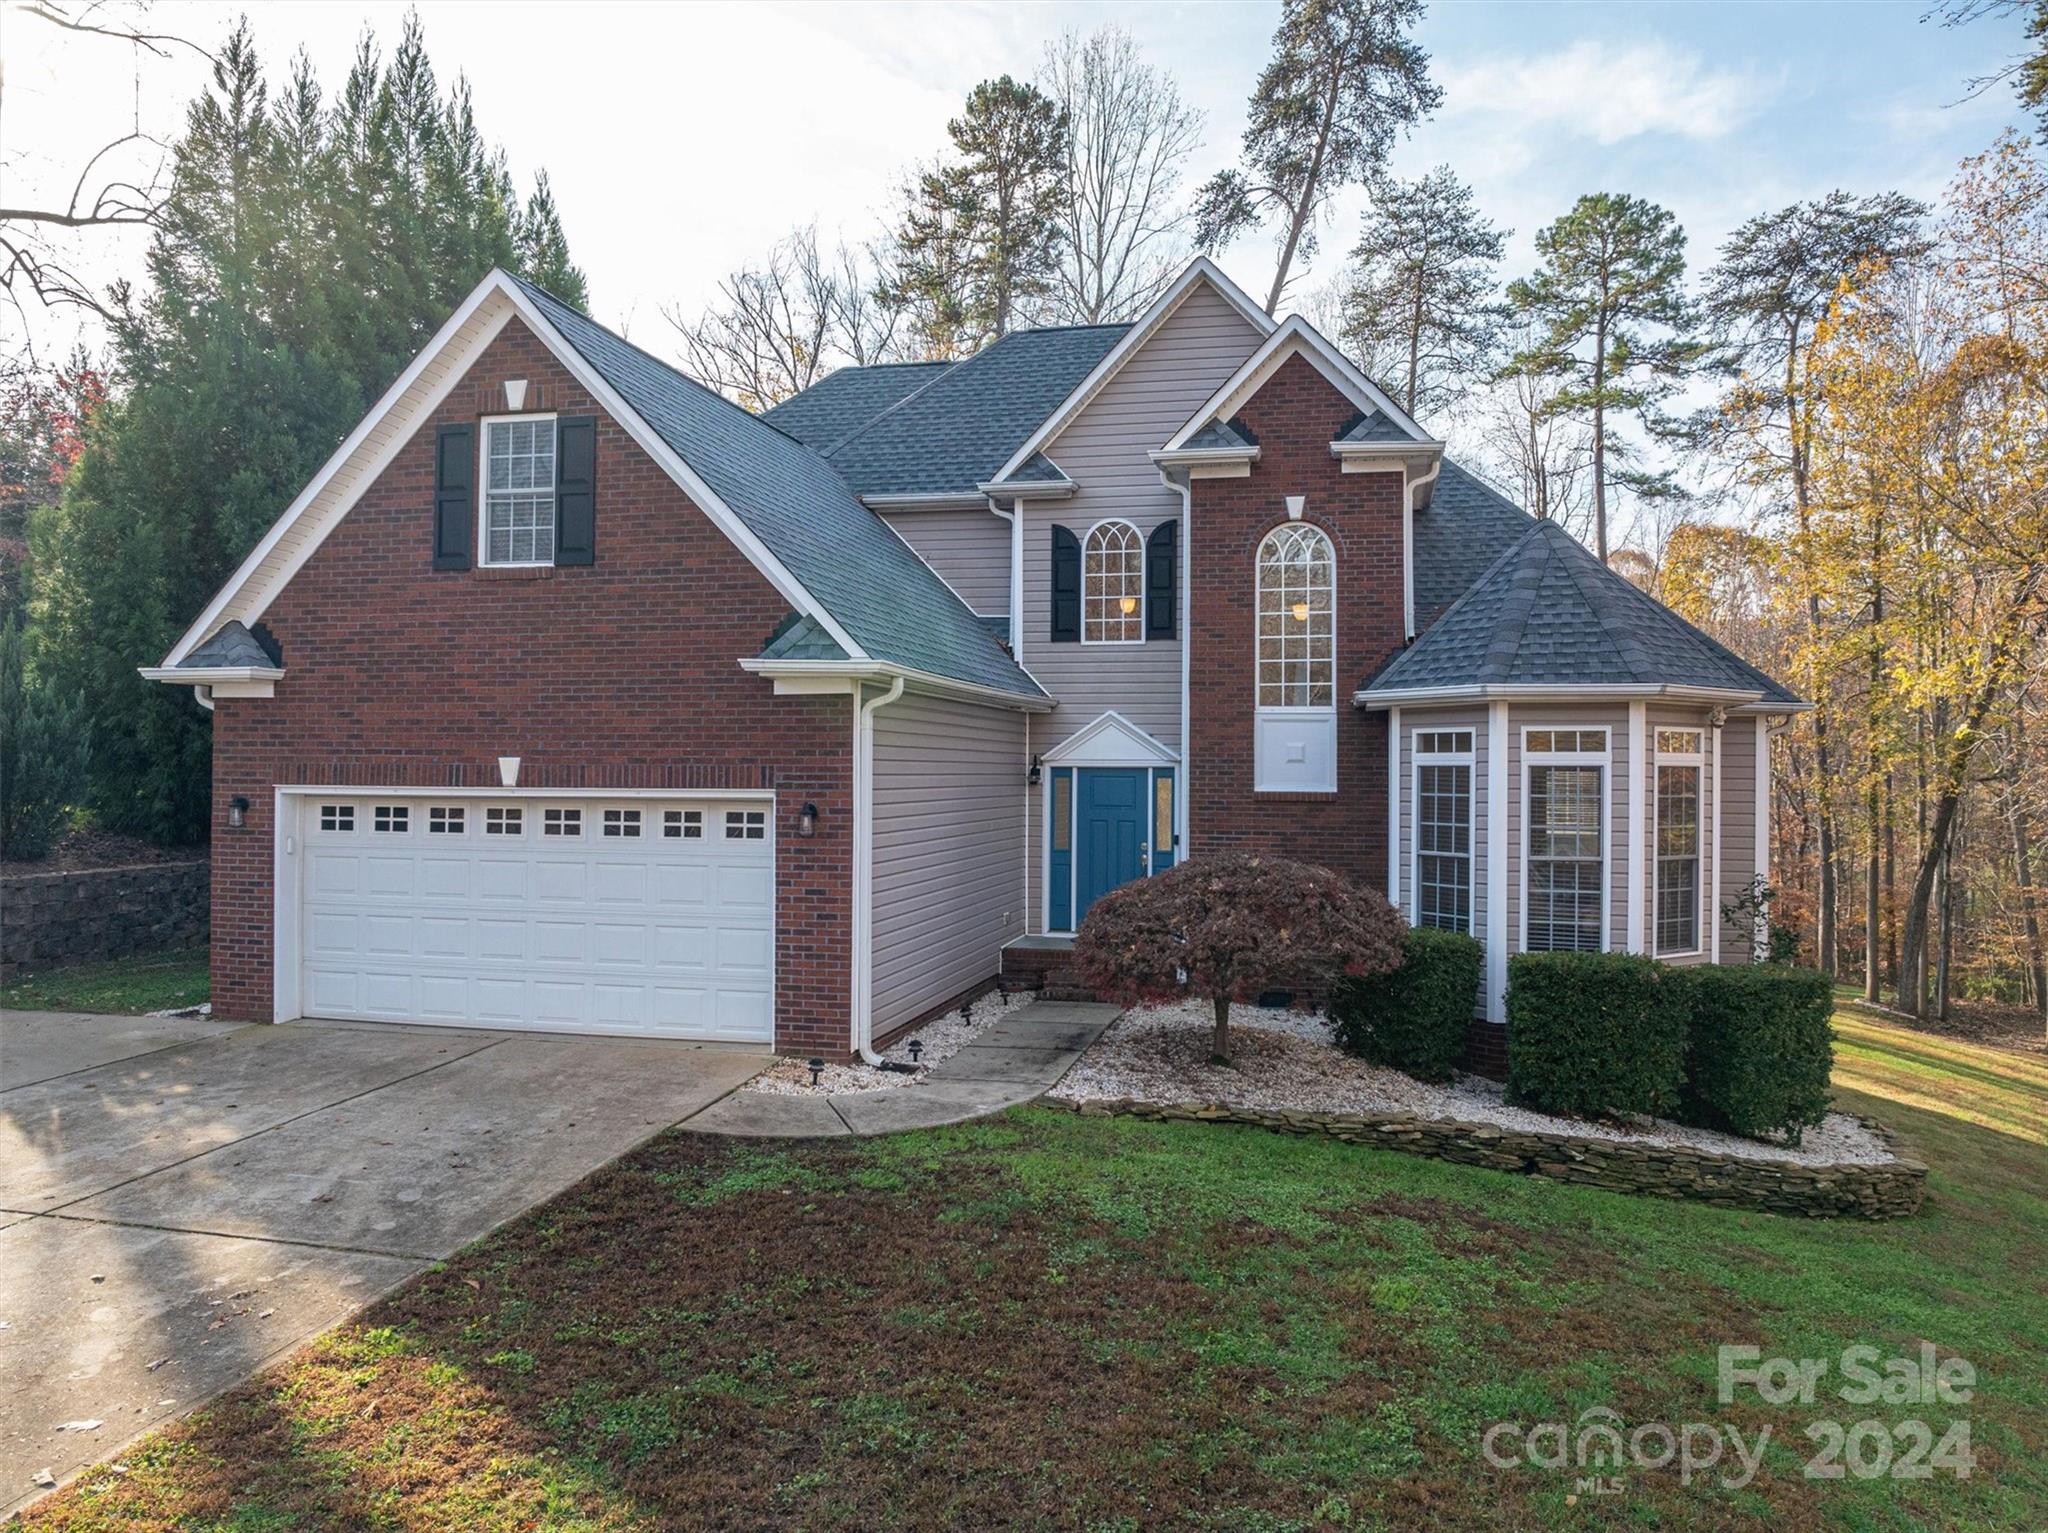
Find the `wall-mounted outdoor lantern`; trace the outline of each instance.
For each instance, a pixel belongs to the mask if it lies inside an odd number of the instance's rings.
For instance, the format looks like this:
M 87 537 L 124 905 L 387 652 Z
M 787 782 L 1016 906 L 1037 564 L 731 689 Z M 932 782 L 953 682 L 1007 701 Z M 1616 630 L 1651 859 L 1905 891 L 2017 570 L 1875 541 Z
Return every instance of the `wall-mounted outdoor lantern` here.
M 797 834 L 802 838 L 812 838 L 815 833 L 819 812 L 815 803 L 805 802 L 799 813 L 797 823 Z
M 1042 758 L 1034 754 L 1027 775 L 1028 786 L 1036 788 L 1042 782 Z
M 240 828 L 245 825 L 246 815 L 250 805 L 249 799 L 242 796 L 236 796 L 231 799 L 226 823 L 232 828 Z

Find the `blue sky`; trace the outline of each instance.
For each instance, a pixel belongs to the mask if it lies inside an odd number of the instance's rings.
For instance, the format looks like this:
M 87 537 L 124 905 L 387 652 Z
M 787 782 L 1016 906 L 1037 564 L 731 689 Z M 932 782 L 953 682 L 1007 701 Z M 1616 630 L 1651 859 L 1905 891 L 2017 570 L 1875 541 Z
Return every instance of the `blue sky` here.
M 549 169 L 599 317 L 664 351 L 663 307 L 695 310 L 721 275 L 809 219 L 857 235 L 873 227 L 906 166 L 942 146 L 945 121 L 977 79 L 1033 71 L 1045 39 L 1117 19 L 1209 115 L 1191 182 L 1233 159 L 1247 93 L 1268 52 L 1277 4 L 725 5 L 460 5 L 427 0 L 420 6 L 435 62 L 470 75 L 485 131 L 505 143 L 522 183 L 538 165 Z M 1534 231 L 1587 190 L 1627 191 L 1668 204 L 1690 233 L 1696 267 L 1743 217 L 1836 187 L 1936 195 L 1959 160 L 2020 119 L 2005 85 L 1960 106 L 1968 79 L 1993 69 L 2018 43 L 2018 20 L 1994 20 L 1952 31 L 1921 22 L 1915 4 L 1436 4 L 1420 30 L 1446 97 L 1442 111 L 1398 151 L 1396 167 L 1409 175 L 1445 161 L 1472 183 L 1490 217 L 1515 229 L 1508 275 L 1527 269 Z M 0 31 L 8 84 L 0 125 L 16 189 L 75 176 L 64 147 L 131 112 L 162 133 L 203 78 L 196 63 L 136 63 L 122 47 L 62 36 L 16 15 Z M 261 53 L 280 76 L 294 49 L 308 48 L 329 86 L 338 84 L 361 26 L 395 38 L 405 5 L 370 0 L 354 5 L 248 5 Z M 153 20 L 215 40 L 242 6 L 165 0 Z M 1226 267 L 1256 293 L 1270 279 L 1271 241 L 1251 236 L 1223 256 Z M 1307 287 L 1329 279 L 1356 226 L 1358 197 L 1342 200 Z M 110 242 L 88 259 L 108 275 L 134 268 L 134 247 Z

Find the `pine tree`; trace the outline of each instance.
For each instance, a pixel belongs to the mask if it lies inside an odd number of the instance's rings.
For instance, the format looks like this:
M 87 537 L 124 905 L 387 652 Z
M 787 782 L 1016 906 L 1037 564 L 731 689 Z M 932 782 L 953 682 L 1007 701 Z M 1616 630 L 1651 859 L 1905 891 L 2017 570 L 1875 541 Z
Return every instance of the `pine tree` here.
M 537 175 L 535 189 L 522 217 L 518 241 L 520 273 L 579 310 L 588 304 L 587 286 L 582 271 L 570 262 L 566 236 L 563 230 L 545 171 Z
M 1342 296 L 1343 337 L 1377 377 L 1392 385 L 1398 401 L 1411 416 L 1445 408 L 1492 371 L 1504 318 L 1498 298 L 1498 270 L 1508 232 L 1497 229 L 1481 215 L 1471 192 L 1445 165 L 1417 181 L 1378 180 Z
M 1265 311 L 1275 313 L 1299 261 L 1315 254 L 1319 221 L 1331 198 L 1344 187 L 1369 179 L 1383 168 L 1397 135 L 1436 108 L 1442 91 L 1427 78 L 1429 55 L 1406 35 L 1423 14 L 1420 0 L 1287 0 L 1274 41 L 1274 56 L 1257 80 L 1242 141 L 1243 166 L 1220 172 L 1204 185 L 1196 203 L 1197 243 L 1214 250 L 1276 214 L 1281 220 L 1281 244 Z
M 1656 410 L 1704 354 L 1690 333 L 1695 317 L 1684 290 L 1685 235 L 1668 209 L 1624 193 L 1583 195 L 1573 209 L 1536 236 L 1540 266 L 1535 274 L 1510 285 L 1508 297 L 1517 313 L 1542 328 L 1536 345 L 1513 358 L 1511 370 L 1562 379 L 1565 385 L 1550 399 L 1550 413 L 1586 416 L 1592 429 L 1595 551 L 1603 563 L 1608 558 L 1610 487 L 1617 483 L 1646 497 L 1674 493 L 1667 478 L 1625 468 L 1628 450 L 1614 428 L 1631 415 L 1654 430 L 1665 425 Z

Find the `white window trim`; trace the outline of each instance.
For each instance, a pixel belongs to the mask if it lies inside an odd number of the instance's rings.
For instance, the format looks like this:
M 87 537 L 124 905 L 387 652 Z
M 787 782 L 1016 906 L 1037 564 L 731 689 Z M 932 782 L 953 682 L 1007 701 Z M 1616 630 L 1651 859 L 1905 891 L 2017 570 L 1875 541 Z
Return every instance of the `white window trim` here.
M 1656 959 L 1698 957 L 1707 951 L 1705 889 L 1707 870 L 1707 778 L 1704 752 L 1658 753 L 1653 744 L 1659 728 L 1653 724 L 1649 732 L 1653 743 L 1649 761 L 1650 829 L 1648 835 L 1649 891 L 1648 950 Z M 1695 944 L 1689 948 L 1665 950 L 1660 947 L 1658 909 L 1661 811 L 1657 772 L 1664 765 L 1693 768 L 1696 774 L 1695 926 Z M 1664 726 L 1668 729 L 1690 726 Z
M 1290 521 L 1271 527 L 1260 539 L 1254 550 L 1253 656 L 1253 701 L 1256 712 L 1261 716 L 1280 717 L 1324 717 L 1336 714 L 1337 691 L 1336 679 L 1341 672 L 1341 659 L 1338 641 L 1338 597 L 1341 585 L 1336 572 L 1337 559 L 1334 541 L 1325 530 L 1314 524 Z M 1331 582 L 1330 636 L 1331 702 L 1327 705 L 1264 705 L 1260 702 L 1259 603 L 1263 593 L 1261 581 L 1264 548 L 1273 535 L 1306 525 L 1321 537 L 1330 554 Z
M 489 556 L 489 511 L 490 493 L 488 481 L 490 432 L 493 424 L 547 420 L 554 429 L 555 442 L 551 462 L 559 451 L 558 413 L 550 411 L 535 411 L 482 416 L 479 422 L 475 491 L 477 522 L 477 568 L 552 568 L 556 560 L 492 560 Z M 551 484 L 547 493 L 559 518 L 555 487 Z
M 1080 642 L 1085 646 L 1120 647 L 1145 644 L 1150 612 L 1147 601 L 1149 545 L 1146 535 L 1126 517 L 1105 517 L 1092 524 L 1081 538 Z M 1089 544 L 1098 531 L 1108 527 L 1123 527 L 1136 539 L 1138 559 L 1138 604 L 1135 613 L 1139 633 L 1134 638 L 1090 639 L 1088 633 L 1087 565 Z
M 1420 861 L 1420 776 L 1424 766 L 1463 766 L 1467 768 L 1468 890 L 1468 922 L 1464 935 L 1478 936 L 1479 888 L 1476 878 L 1478 783 L 1475 748 L 1459 752 L 1423 752 L 1418 746 L 1410 750 L 1410 792 L 1409 877 L 1406 913 L 1410 926 L 1419 925 Z M 1447 732 L 1435 726 L 1417 726 L 1411 732 L 1411 740 L 1418 740 L 1423 733 Z M 1455 726 L 1461 733 L 1475 734 L 1471 727 Z
M 1532 814 L 1531 786 L 1534 766 L 1600 766 L 1603 770 L 1600 800 L 1601 821 L 1599 953 L 1612 951 L 1611 913 L 1610 909 L 1614 851 L 1611 829 L 1613 790 L 1613 728 L 1609 725 L 1559 723 L 1523 725 L 1521 736 L 1521 836 L 1518 952 L 1528 953 Z M 1528 742 L 1531 732 L 1598 730 L 1608 742 L 1605 751 L 1531 752 Z

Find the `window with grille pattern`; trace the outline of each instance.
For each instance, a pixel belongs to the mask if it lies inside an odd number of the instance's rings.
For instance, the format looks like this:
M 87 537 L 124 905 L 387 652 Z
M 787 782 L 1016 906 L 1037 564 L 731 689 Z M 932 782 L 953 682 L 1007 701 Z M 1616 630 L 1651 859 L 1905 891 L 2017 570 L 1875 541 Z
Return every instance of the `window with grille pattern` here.
M 1260 545 L 1257 563 L 1257 701 L 1260 708 L 1328 708 L 1334 706 L 1334 558 L 1329 540 L 1320 530 L 1301 522 L 1274 529 Z
M 548 415 L 485 422 L 485 524 L 484 563 L 494 565 L 551 564 L 555 556 L 555 419 Z
M 458 806 L 449 807 L 434 806 L 429 809 L 428 830 L 430 834 L 462 834 L 465 829 L 466 817 L 465 808 Z
M 1603 767 L 1586 765 L 1531 764 L 1528 773 L 1528 853 L 1525 873 L 1526 951 L 1598 951 L 1602 948 L 1605 866 L 1602 823 Z
M 664 837 L 670 839 L 701 839 L 703 832 L 703 816 L 701 810 L 668 810 L 664 812 L 663 831 Z
M 543 813 L 543 836 L 577 837 L 581 835 L 582 825 L 582 810 L 573 808 L 546 808 Z
M 1419 763 L 1416 772 L 1415 824 L 1416 844 L 1416 923 L 1458 932 L 1470 932 L 1472 915 L 1471 766 L 1464 764 Z
M 609 838 L 636 838 L 641 835 L 642 813 L 639 809 L 604 809 L 603 814 L 602 835 Z
M 324 831 L 353 832 L 356 813 L 352 805 L 325 804 L 320 809 L 320 828 Z
M 1658 953 L 1695 952 L 1700 946 L 1700 767 L 1692 764 L 1659 764 L 1656 773 L 1656 821 L 1655 926 Z
M 1144 546 L 1135 528 L 1125 522 L 1107 522 L 1090 530 L 1083 547 L 1083 640 L 1090 643 L 1141 643 L 1144 636 Z

